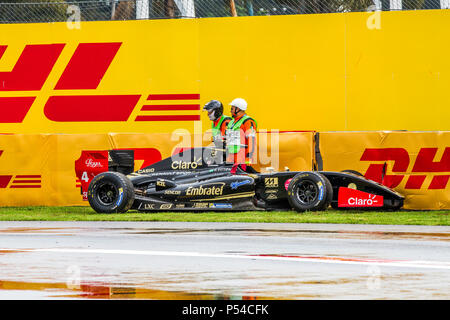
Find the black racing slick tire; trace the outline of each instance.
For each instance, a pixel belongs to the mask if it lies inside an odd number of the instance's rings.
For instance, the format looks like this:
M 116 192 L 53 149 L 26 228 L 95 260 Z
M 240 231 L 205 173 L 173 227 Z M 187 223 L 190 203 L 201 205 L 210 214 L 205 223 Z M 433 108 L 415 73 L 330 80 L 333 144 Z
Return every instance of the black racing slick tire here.
M 101 173 L 94 177 L 89 185 L 88 192 L 88 200 L 91 207 L 98 213 L 123 213 L 129 210 L 134 201 L 134 188 L 132 182 L 122 173 L 109 171 Z
M 288 187 L 288 200 L 292 208 L 298 212 L 311 211 L 322 211 L 327 209 L 331 202 L 333 195 L 333 191 L 332 186 L 328 179 L 323 175 L 317 172 L 302 172 L 293 177 Z

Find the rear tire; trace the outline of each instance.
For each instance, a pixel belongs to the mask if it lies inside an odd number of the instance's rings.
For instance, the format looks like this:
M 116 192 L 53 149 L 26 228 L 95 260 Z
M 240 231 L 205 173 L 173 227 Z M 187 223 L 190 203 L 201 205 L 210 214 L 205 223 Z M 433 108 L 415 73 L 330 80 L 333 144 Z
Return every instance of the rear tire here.
M 94 178 L 89 185 L 88 192 L 88 200 L 91 207 L 98 213 L 123 213 L 129 210 L 134 201 L 134 187 L 131 181 L 122 173 L 109 171 L 101 173 Z
M 288 188 L 288 200 L 292 208 L 298 212 L 311 211 L 319 211 L 326 210 L 330 204 L 332 199 L 333 191 L 331 184 L 327 178 L 318 172 L 303 172 L 298 174 L 290 181 Z

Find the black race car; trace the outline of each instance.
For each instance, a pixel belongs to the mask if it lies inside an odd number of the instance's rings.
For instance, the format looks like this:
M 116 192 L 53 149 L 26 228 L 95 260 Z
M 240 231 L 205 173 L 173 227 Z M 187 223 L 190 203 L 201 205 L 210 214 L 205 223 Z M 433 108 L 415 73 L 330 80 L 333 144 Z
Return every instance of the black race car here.
M 244 170 L 240 167 L 232 174 L 232 165 L 216 161 L 224 156 L 214 148 L 196 148 L 186 150 L 134 172 L 134 161 L 133 150 L 108 150 L 108 171 L 97 174 L 89 184 L 87 198 L 91 206 L 96 212 L 103 213 L 125 212 L 130 209 L 141 211 L 176 211 L 180 210 L 203 211 L 289 210 L 293 209 L 299 212 L 324 210 L 331 206 L 335 208 L 371 208 L 397 210 L 403 206 L 404 197 L 398 193 L 381 184 L 367 179 L 355 172 L 303 171 L 288 171 L 260 173 L 249 167 Z
M 289 171 L 260 173 L 249 167 L 243 169 L 237 166 L 234 173 L 232 164 L 223 163 L 223 154 L 215 148 L 199 148 L 184 150 L 177 154 L 134 172 L 134 159 L 133 150 L 108 150 L 108 171 L 97 174 L 89 184 L 87 196 L 90 205 L 96 212 L 103 213 L 125 212 L 132 208 L 141 211 L 175 211 L 180 210 L 213 211 L 275 210 L 318 211 L 327 209 L 330 205 L 335 208 L 371 208 L 397 210 L 403 206 L 403 196 L 383 185 L 365 178 L 356 172 L 302 171 Z M 91 165 L 93 161 L 85 161 Z

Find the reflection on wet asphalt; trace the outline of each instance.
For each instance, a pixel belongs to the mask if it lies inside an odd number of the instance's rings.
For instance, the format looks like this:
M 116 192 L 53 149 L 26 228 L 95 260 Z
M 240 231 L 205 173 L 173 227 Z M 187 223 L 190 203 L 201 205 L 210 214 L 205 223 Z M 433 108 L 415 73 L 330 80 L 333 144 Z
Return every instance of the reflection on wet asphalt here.
M 126 222 L 0 222 L 0 299 L 163 299 L 167 300 L 228 299 L 450 299 L 450 227 L 295 224 L 212 223 Z
M 89 299 L 131 299 L 166 300 L 223 300 L 233 298 L 237 298 L 246 300 L 253 299 L 253 297 L 231 297 L 216 295 L 201 294 L 178 292 L 174 292 L 159 290 L 143 289 L 134 287 L 116 286 L 111 286 L 100 283 L 96 283 L 73 285 L 68 285 L 65 283 L 53 283 L 37 282 L 33 283 L 9 281 L 0 281 L 0 289 L 6 294 L 13 292 L 22 293 L 18 298 L 23 299 L 27 292 L 43 293 L 49 298 L 63 299 L 68 298 L 74 299 L 78 298 Z

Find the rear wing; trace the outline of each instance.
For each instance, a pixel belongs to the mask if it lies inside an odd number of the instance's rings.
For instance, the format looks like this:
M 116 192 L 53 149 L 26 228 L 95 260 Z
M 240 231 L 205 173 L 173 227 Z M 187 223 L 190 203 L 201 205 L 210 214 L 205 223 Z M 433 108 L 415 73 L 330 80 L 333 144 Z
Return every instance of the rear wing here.
M 76 176 L 80 184 L 81 192 L 83 196 L 83 200 L 87 201 L 87 193 L 89 185 L 93 178 L 100 173 L 108 171 L 113 171 L 122 173 L 126 175 L 134 171 L 134 150 L 98 150 L 92 151 L 82 151 L 80 158 L 75 161 L 75 170 Z

